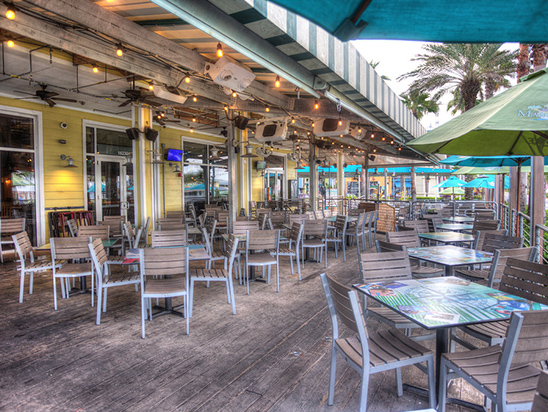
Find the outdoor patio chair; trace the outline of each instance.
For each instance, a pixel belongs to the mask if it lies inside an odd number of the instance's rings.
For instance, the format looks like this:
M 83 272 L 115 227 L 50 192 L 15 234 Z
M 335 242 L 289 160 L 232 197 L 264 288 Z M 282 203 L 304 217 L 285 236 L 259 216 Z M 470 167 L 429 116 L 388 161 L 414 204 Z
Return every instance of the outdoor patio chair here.
M 107 308 L 107 292 L 110 287 L 122 286 L 131 284 L 135 285 L 139 285 L 140 281 L 140 277 L 139 272 L 128 270 L 124 266 L 122 270 L 112 271 L 108 259 L 106 252 L 100 239 L 96 239 L 88 244 L 91 258 L 93 263 L 97 281 L 96 285 L 97 295 L 97 307 L 96 324 L 99 325 L 101 320 L 101 312 L 106 312 Z
M 319 251 L 319 262 L 322 262 L 323 253 L 325 250 L 325 266 L 327 269 L 327 243 L 325 240 L 328 235 L 328 222 L 324 219 L 319 220 L 304 220 L 304 227 L 302 245 L 302 251 L 301 256 L 304 269 L 305 255 L 305 249 L 314 249 L 315 259 L 318 260 L 317 257 Z
M 189 248 L 182 248 L 174 254 L 171 248 L 147 248 L 139 250 L 140 258 L 141 309 L 142 338 L 145 339 L 145 318 L 152 319 L 152 299 L 159 298 L 170 299 L 174 297 L 183 297 L 184 316 L 186 319 L 186 334 L 189 335 L 189 301 L 188 297 L 189 291 Z M 149 316 L 146 315 L 148 310 Z
M 327 248 L 329 245 L 329 243 L 334 243 L 335 251 L 335 255 L 338 259 L 338 248 L 340 243 L 343 251 L 343 259 L 346 263 L 346 232 L 348 220 L 348 217 L 344 215 L 337 215 L 336 219 L 334 223 L 334 229 L 333 233 L 327 236 L 325 240 L 327 243 Z
M 236 311 L 232 273 L 235 259 L 238 252 L 237 252 L 239 240 L 230 234 L 227 243 L 228 271 L 227 269 L 226 258 L 224 267 L 219 269 L 215 268 L 199 269 L 192 270 L 190 274 L 190 294 L 188 316 L 191 317 L 192 315 L 194 303 L 194 286 L 195 282 L 207 282 L 208 286 L 210 282 L 225 282 L 227 291 L 228 303 L 232 305 L 232 312 L 235 316 Z
M 91 261 L 91 257 L 88 245 L 90 239 L 80 236 L 76 238 L 61 237 L 59 238 L 50 238 L 51 253 L 52 261 L 67 261 L 60 267 L 54 265 L 52 269 L 53 275 L 54 309 L 57 310 L 57 279 L 60 280 L 62 298 L 68 299 L 70 290 L 69 279 L 91 276 L 91 289 L 93 292 L 95 282 L 93 268 Z M 91 297 L 91 306 L 94 306 L 94 297 L 92 292 Z
M 310 218 L 311 217 L 307 214 L 290 214 L 289 217 L 289 224 L 291 225 L 294 223 L 300 223 L 304 221 L 305 220 L 309 220 Z
M 509 323 L 502 346 L 496 345 L 485 348 L 462 352 L 448 353 L 443 354 L 441 359 L 439 405 L 439 412 L 445 412 L 448 376 L 451 370 L 451 378 L 460 377 L 484 395 L 493 404 L 497 411 L 502 412 L 509 410 L 527 410 L 531 408 L 541 371 L 530 363 L 545 361 L 548 357 L 548 310 L 512 312 Z
M 210 240 L 210 235 L 205 228 L 202 231 L 202 237 L 204 241 L 204 246 L 206 250 L 210 257 L 210 259 L 206 263 L 207 270 L 215 267 L 215 261 L 223 261 L 223 267 L 226 267 L 226 256 L 223 252 L 215 251 L 214 250 L 213 246 Z
M 500 220 L 475 220 L 473 224 L 473 228 L 472 228 L 471 232 L 474 236 L 478 231 L 493 230 L 500 230 L 500 224 L 501 224 Z
M 127 222 L 127 217 L 120 215 L 114 215 L 110 216 L 104 216 L 102 221 L 97 222 L 98 225 L 110 225 L 110 230 L 109 232 L 111 237 L 116 238 L 122 238 L 122 227 L 123 223 Z
M 352 239 L 356 238 L 356 242 L 358 254 L 360 250 L 365 251 L 366 249 L 366 230 L 365 228 L 369 215 L 365 212 L 358 214 L 358 220 L 352 224 L 349 224 L 346 235 L 350 240 L 349 244 L 352 244 Z M 355 209 L 360 211 L 363 209 Z M 361 242 L 361 248 L 359 247 Z
M 367 224 L 367 231 L 369 242 L 369 247 L 373 247 L 374 243 L 376 239 L 377 225 L 378 215 L 378 211 L 376 210 L 372 210 L 374 211 L 369 212 L 369 220 Z
M 68 219 L 67 221 L 67 225 L 69 229 L 69 234 L 70 232 L 71 237 L 77 237 L 78 235 L 78 225 L 76 219 Z
M 110 225 L 95 225 L 93 226 L 80 226 L 78 230 L 78 237 L 81 237 L 85 239 L 89 239 L 91 237 L 95 239 L 98 238 L 104 241 L 110 240 Z
M 539 382 L 537 386 L 537 391 L 534 398 L 532 407 L 530 412 L 545 412 L 548 408 L 548 373 L 544 370 L 539 377 Z
M 19 303 L 23 303 L 25 276 L 29 274 L 29 294 L 33 294 L 33 283 L 34 273 L 41 272 L 53 269 L 53 264 L 51 260 L 45 259 L 35 258 L 34 253 L 34 249 L 26 231 L 24 231 L 11 236 L 15 247 L 16 253 L 19 259 L 19 265 L 17 269 L 20 273 L 20 282 Z M 64 262 L 57 262 L 56 265 L 59 269 Z
M 128 249 L 138 248 L 138 243 L 140 239 L 142 228 L 135 231 L 132 225 L 128 222 L 124 222 L 123 226 L 124 232 L 124 239 L 123 237 L 124 246 L 123 250 L 125 255 L 125 245 L 127 244 Z
M 291 229 L 289 233 L 287 247 L 286 245 L 280 246 L 278 254 L 280 256 L 288 256 L 290 260 L 291 272 L 292 276 L 294 274 L 293 259 L 294 257 L 297 265 L 298 273 L 299 282 L 301 279 L 301 269 L 300 252 L 304 229 L 304 222 L 293 222 L 291 225 Z
M 387 243 L 377 240 L 377 253 L 359 253 L 358 259 L 361 283 L 370 283 L 384 281 L 394 281 L 412 279 L 411 265 L 409 257 L 404 245 L 399 247 L 403 249 L 398 250 L 398 246 Z M 374 307 L 368 307 L 366 298 L 364 294 L 364 309 L 366 314 L 371 316 L 380 322 L 384 323 L 393 328 L 404 330 L 406 336 L 411 336 L 411 329 L 422 329 L 419 325 L 413 322 L 389 308 L 384 306 Z M 434 338 L 435 334 L 427 334 L 413 336 L 413 340 L 425 340 Z
M 519 296 L 531 301 L 548 304 L 548 266 L 519 258 L 528 253 L 521 253 L 516 250 L 509 253 L 502 253 L 508 251 L 496 251 L 493 266 L 497 265 L 493 272 L 493 276 L 502 268 L 503 274 L 498 288 L 500 291 Z M 508 320 L 463 326 L 458 328 L 463 332 L 475 338 L 488 343 L 491 346 L 503 343 L 508 326 Z M 454 344 L 457 343 L 469 349 L 476 349 L 476 346 L 469 341 L 462 338 L 457 335 L 455 329 L 450 333 L 451 346 L 452 352 L 454 349 Z M 529 249 L 529 255 L 526 259 L 536 258 L 538 249 L 536 247 L 523 249 Z
M 420 239 L 416 230 L 411 231 L 395 232 L 387 232 L 386 236 L 389 244 L 404 246 L 407 248 L 412 248 L 421 247 Z M 444 276 L 445 272 L 444 268 L 438 268 L 436 267 L 423 265 L 422 262 L 412 259 L 413 264 L 412 264 L 411 268 L 413 276 L 419 278 L 442 276 Z
M 475 234 L 475 239 L 472 245 L 472 248 L 478 250 L 483 251 L 483 245 L 485 238 L 485 237 L 489 232 L 489 234 L 502 235 L 507 235 L 508 231 L 504 229 L 500 230 L 488 230 L 480 231 Z
M 9 219 L 2 218 L 0 221 L 0 260 L 3 264 L 3 247 L 6 245 L 14 245 L 13 235 L 25 231 L 25 218 Z
M 405 227 L 410 228 L 416 229 L 418 233 L 426 233 L 430 232 L 429 225 L 427 220 L 406 220 L 403 222 Z
M 314 211 L 315 220 L 321 220 L 326 218 L 324 214 L 323 210 L 318 210 Z
M 179 247 L 186 246 L 188 243 L 187 233 L 186 228 L 182 230 L 154 231 L 151 232 L 151 247 L 154 248 Z
M 174 211 L 165 211 L 165 218 L 177 218 L 184 219 L 186 216 L 185 212 L 181 210 L 178 210 Z
M 355 291 L 339 283 L 324 273 L 321 278 L 332 322 L 331 358 L 330 374 L 328 392 L 328 405 L 333 405 L 335 389 L 337 354 L 341 355 L 344 360 L 361 375 L 359 411 L 366 412 L 369 384 L 369 375 L 389 370 L 395 370 L 398 396 L 403 395 L 401 372 L 402 367 L 410 365 L 419 365 L 425 362 L 428 377 L 429 397 L 429 407 L 436 408 L 434 361 L 432 351 L 426 348 L 394 329 L 380 329 L 376 331 L 368 330 L 366 319 L 362 315 Z M 339 322 L 345 325 L 353 335 L 346 338 L 339 337 Z
M 271 271 L 271 266 L 276 265 L 276 288 L 278 293 L 279 291 L 279 230 L 248 230 L 246 240 L 246 274 L 247 294 L 249 294 L 249 277 L 250 267 L 256 268 L 263 267 L 263 276 L 265 267 L 268 267 L 268 276 L 267 283 L 270 283 Z

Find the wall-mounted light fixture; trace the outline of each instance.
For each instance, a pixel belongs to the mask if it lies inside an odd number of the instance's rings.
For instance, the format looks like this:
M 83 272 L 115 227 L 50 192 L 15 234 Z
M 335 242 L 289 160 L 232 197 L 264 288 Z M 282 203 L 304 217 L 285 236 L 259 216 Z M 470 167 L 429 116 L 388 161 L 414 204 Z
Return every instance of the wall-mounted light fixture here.
M 214 146 L 210 148 L 210 160 L 218 160 L 220 159 L 219 154 L 220 149 L 215 146 Z
M 63 154 L 60 156 L 61 160 L 67 160 L 68 165 L 64 167 L 71 167 L 73 168 L 78 167 L 74 165 L 74 161 L 72 157 L 64 154 Z
M 171 162 L 169 164 L 170 167 L 176 166 L 175 167 L 173 171 L 173 173 L 181 173 L 181 169 L 179 164 L 175 164 Z
M 245 149 L 245 153 L 239 157 L 243 158 L 252 158 L 256 156 L 253 153 L 253 147 L 248 141 L 248 144 L 243 148 Z

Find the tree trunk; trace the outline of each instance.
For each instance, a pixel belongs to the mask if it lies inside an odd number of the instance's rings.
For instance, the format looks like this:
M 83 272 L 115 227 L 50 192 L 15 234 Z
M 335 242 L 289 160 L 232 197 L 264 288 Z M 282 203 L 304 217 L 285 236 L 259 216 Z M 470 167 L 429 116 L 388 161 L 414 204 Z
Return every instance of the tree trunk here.
M 530 70 L 530 62 L 529 55 L 530 57 L 529 48 L 529 44 L 520 44 L 519 50 L 517 70 L 517 75 L 518 79 L 524 76 L 529 74 Z
M 477 97 L 481 90 L 481 82 L 474 80 L 464 81 L 461 87 L 461 93 L 465 106 L 465 111 L 469 110 L 475 106 Z
M 546 44 L 533 44 L 532 47 L 532 54 L 534 69 L 534 71 L 537 71 L 546 67 Z

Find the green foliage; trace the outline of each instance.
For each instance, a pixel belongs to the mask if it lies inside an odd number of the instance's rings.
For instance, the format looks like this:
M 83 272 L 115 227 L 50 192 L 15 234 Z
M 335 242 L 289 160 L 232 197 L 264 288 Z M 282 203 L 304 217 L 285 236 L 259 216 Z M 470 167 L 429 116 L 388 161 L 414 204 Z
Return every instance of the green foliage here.
M 415 116 L 419 121 L 426 113 L 434 113 L 434 114 L 439 112 L 439 103 L 435 99 L 431 99 L 429 93 L 416 91 L 405 93 L 399 95 L 405 105 L 410 109 Z

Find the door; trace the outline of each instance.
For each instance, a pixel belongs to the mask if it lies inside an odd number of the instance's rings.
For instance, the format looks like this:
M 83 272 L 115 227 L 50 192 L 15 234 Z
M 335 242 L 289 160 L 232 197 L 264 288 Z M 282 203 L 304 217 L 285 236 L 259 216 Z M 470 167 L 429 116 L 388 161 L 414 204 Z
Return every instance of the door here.
M 104 216 L 123 215 L 127 216 L 128 221 L 134 222 L 134 188 L 132 164 L 128 162 L 123 158 L 115 156 L 95 156 L 95 163 L 88 165 L 88 210 L 95 210 L 95 216 L 96 220 L 103 220 Z

